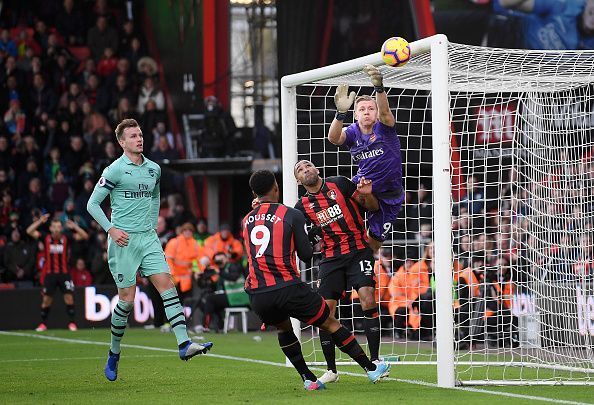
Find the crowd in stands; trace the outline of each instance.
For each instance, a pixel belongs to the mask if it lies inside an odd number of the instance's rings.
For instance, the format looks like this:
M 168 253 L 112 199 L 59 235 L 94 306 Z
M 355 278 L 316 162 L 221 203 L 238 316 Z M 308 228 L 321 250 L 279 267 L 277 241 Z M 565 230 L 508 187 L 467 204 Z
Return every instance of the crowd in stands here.
M 47 214 L 61 220 L 65 233 L 72 235 L 70 220 L 89 233 L 88 243 L 81 244 L 71 254 L 72 276 L 77 285 L 113 283 L 106 262 L 106 236 L 86 211 L 86 203 L 103 169 L 121 155 L 121 150 L 115 139 L 113 129 L 123 118 L 136 118 L 143 129 L 146 156 L 158 162 L 179 157 L 175 139 L 169 130 L 165 112 L 164 94 L 159 87 L 157 63 L 148 53 L 136 6 L 127 8 L 128 2 L 49 0 L 35 3 L 39 7 L 20 7 L 15 1 L 3 7 L 0 20 L 0 208 L 0 281 L 18 286 L 39 285 L 39 270 L 43 263 L 42 245 L 35 242 L 26 232 L 28 227 Z M 166 229 L 174 229 L 185 211 L 182 197 L 167 198 L 175 189 L 175 179 L 163 182 L 162 194 Z M 42 228 L 48 228 L 49 221 L 42 224 Z

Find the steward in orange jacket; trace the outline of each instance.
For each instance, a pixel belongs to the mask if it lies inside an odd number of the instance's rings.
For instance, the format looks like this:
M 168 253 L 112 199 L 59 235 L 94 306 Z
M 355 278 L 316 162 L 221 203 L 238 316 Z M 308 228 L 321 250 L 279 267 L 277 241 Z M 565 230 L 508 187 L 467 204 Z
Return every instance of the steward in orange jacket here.
M 194 228 L 192 224 L 188 222 L 183 224 L 181 228 L 181 234 L 176 237 L 171 239 L 166 245 L 164 253 L 174 279 L 177 286 L 182 294 L 188 292 L 192 289 L 193 273 L 199 271 L 199 266 L 198 261 L 204 254 L 204 250 L 193 237 Z

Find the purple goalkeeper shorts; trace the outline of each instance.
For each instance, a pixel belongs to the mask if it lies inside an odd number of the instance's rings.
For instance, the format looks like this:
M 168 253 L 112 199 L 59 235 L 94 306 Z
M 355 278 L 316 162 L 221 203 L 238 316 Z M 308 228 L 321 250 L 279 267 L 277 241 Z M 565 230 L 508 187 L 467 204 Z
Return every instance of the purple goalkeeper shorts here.
M 387 239 L 392 229 L 392 225 L 397 219 L 402 206 L 404 202 L 404 192 L 399 193 L 381 193 L 376 195 L 379 205 L 379 210 L 374 212 L 368 212 L 367 224 L 370 235 L 375 239 L 383 242 Z

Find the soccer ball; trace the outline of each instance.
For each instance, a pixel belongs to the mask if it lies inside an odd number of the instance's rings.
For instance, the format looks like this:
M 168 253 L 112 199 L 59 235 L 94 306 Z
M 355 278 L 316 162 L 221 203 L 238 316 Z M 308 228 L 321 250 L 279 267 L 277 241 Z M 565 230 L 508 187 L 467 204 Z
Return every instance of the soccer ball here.
M 395 67 L 400 67 L 404 65 L 409 61 L 411 54 L 409 43 L 404 38 L 398 37 L 393 37 L 386 40 L 383 44 L 381 50 L 381 56 L 385 64 Z

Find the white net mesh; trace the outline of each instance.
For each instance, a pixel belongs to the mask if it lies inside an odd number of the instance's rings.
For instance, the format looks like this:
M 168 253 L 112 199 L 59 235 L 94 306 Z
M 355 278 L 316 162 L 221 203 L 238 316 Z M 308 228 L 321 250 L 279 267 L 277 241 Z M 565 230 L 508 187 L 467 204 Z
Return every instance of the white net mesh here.
M 450 90 L 453 256 L 456 381 L 479 383 L 592 383 L 594 379 L 594 165 L 593 112 L 594 52 L 547 52 L 492 49 L 450 44 Z M 380 67 L 401 141 L 407 201 L 376 266 L 382 330 L 381 355 L 402 362 L 426 363 L 436 361 L 434 322 L 434 290 L 430 246 L 432 239 L 432 184 L 430 55 L 415 56 L 404 68 Z M 359 94 L 373 94 L 366 74 L 358 72 L 297 87 L 297 158 L 313 160 L 324 176 L 339 175 L 351 177 L 356 171 L 348 151 L 336 148 L 325 139 L 335 111 L 333 100 L 335 85 L 345 83 Z M 363 317 L 357 300 L 348 295 L 338 306 L 342 322 L 357 333 L 363 333 Z M 315 329 L 302 329 L 303 352 L 309 363 L 325 364 Z M 316 260 L 302 272 L 305 278 L 315 284 L 317 273 Z M 338 362 L 349 360 L 337 351 Z

